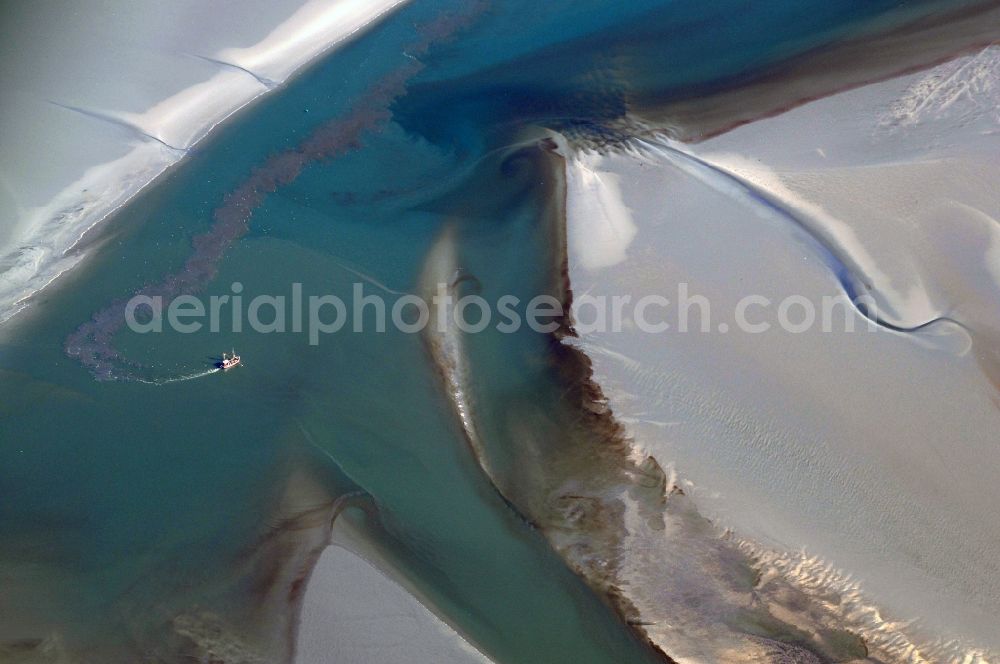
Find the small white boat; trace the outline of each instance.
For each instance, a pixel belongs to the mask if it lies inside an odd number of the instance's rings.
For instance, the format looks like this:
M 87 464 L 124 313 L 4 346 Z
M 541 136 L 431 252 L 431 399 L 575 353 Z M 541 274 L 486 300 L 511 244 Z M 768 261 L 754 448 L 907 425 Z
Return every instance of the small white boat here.
M 225 370 L 232 368 L 240 364 L 242 358 L 233 351 L 231 354 L 222 353 L 222 361 L 217 365 L 220 369 Z

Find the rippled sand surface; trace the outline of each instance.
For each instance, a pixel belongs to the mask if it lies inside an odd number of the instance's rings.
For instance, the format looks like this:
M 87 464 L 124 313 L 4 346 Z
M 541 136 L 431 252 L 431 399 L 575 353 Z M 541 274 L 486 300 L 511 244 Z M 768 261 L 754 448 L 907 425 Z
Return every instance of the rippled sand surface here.
M 317 657 L 323 621 L 332 621 L 351 657 L 392 661 L 361 641 L 391 646 L 408 616 L 419 625 L 423 658 L 505 662 L 994 662 L 1000 576 L 995 562 L 998 374 L 996 139 L 996 4 L 991 2 L 782 2 L 748 10 L 744 4 L 435 2 L 310 3 L 272 8 L 239 30 L 224 31 L 206 14 L 194 32 L 173 43 L 149 25 L 190 25 L 184 5 L 124 16 L 149 40 L 120 81 L 158 70 L 160 87 L 87 85 L 79 63 L 40 112 L 70 137 L 58 175 L 30 186 L 5 175 L 5 205 L 16 212 L 4 231 L 0 470 L 0 660 L 21 662 L 278 662 Z M 448 321 L 454 310 L 433 295 L 535 298 L 578 308 L 546 329 L 374 328 L 376 312 L 351 309 L 351 324 L 322 338 L 300 328 L 139 331 L 123 318 L 130 297 L 225 296 L 230 303 L 291 293 L 431 301 L 428 317 Z M 581 307 L 601 294 L 679 298 L 679 286 L 710 303 L 713 318 L 703 331 L 647 333 L 628 317 L 597 331 Z M 846 296 L 829 329 L 746 331 L 731 316 L 748 293 L 772 302 Z M 376 612 L 404 591 L 413 598 L 380 636 L 344 625 L 358 617 L 349 596 L 370 583 Z M 245 361 L 236 371 L 213 371 L 218 351 L 237 347 Z M 355 554 L 330 566 L 329 542 L 344 531 Z M 29 108 L 49 89 L 17 70 L 27 85 Z M 337 593 L 337 573 L 357 577 L 343 598 Z M 24 132 L 17 155 L 35 145 Z

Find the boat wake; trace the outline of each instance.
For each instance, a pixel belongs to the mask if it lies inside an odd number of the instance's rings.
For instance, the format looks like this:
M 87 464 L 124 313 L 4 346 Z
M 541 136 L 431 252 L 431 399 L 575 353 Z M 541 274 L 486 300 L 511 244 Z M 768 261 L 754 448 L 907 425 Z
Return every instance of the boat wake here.
M 223 371 L 219 366 L 206 370 L 190 374 L 160 379 L 145 379 L 136 377 L 132 378 L 137 382 L 154 385 L 164 385 L 178 382 L 182 382 L 200 378 Z

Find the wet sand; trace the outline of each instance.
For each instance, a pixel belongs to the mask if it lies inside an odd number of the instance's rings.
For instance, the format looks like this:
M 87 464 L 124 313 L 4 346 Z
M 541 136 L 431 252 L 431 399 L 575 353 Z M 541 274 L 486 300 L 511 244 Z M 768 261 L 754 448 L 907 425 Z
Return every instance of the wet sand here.
M 332 537 L 335 543 L 323 552 L 311 574 L 302 609 L 295 664 L 408 664 L 414 662 L 433 662 L 443 664 L 487 664 L 489 660 L 391 578 L 361 556 L 365 548 L 353 539 L 347 527 L 335 524 Z
M 996 87 L 990 83 L 997 50 L 986 49 L 930 70 L 830 97 L 693 146 L 674 145 L 680 154 L 643 148 L 610 157 L 590 156 L 575 166 L 575 196 L 593 200 L 617 191 L 626 219 L 596 212 L 609 207 L 579 202 L 570 218 L 571 275 L 575 289 L 601 294 L 661 294 L 675 301 L 681 281 L 711 302 L 712 329 L 702 334 L 697 306 L 691 332 L 584 334 L 580 341 L 613 408 L 641 449 L 675 473 L 676 482 L 769 573 L 810 591 L 836 593 L 859 634 L 886 647 L 886 658 L 922 657 L 928 661 L 992 661 L 1000 608 L 995 553 L 998 539 L 990 517 L 1000 500 L 989 479 L 998 466 L 994 442 L 998 414 L 994 370 L 997 292 L 994 248 L 1000 201 L 983 180 L 996 170 Z M 832 332 L 741 334 L 731 318 L 739 297 L 763 294 L 775 303 L 790 295 L 819 299 L 844 293 L 844 274 L 823 258 L 822 247 L 834 251 L 886 308 L 874 334 L 861 310 L 848 313 L 858 331 L 846 334 L 841 316 Z M 636 556 L 638 586 L 653 589 L 656 555 Z M 649 607 L 662 606 L 665 598 L 650 590 Z M 612 235 L 622 241 L 605 250 Z

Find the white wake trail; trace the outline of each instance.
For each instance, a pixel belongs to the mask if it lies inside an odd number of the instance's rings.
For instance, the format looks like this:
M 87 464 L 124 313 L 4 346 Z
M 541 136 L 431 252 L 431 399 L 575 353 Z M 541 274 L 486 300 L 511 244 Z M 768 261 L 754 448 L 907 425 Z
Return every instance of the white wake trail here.
M 221 368 L 216 367 L 207 370 L 175 377 L 160 379 L 150 380 L 139 378 L 133 378 L 133 380 L 146 384 L 157 385 L 164 385 L 172 383 L 187 381 L 196 379 L 220 372 Z

